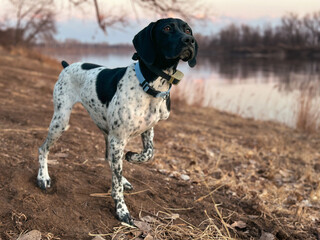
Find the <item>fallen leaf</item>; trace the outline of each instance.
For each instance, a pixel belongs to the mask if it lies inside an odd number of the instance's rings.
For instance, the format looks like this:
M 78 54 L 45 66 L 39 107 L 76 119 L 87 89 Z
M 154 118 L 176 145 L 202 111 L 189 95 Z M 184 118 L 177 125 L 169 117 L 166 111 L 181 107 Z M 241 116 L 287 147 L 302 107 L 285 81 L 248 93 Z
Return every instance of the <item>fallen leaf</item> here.
M 19 239 L 24 240 L 40 240 L 41 238 L 41 233 L 37 230 L 33 230 L 29 232 L 25 234 L 24 234 L 20 237 L 19 238 Z
M 134 222 L 135 226 L 137 226 L 141 231 L 145 232 L 149 232 L 151 230 L 151 226 L 146 222 L 140 221 L 135 220 Z
M 231 226 L 234 228 L 238 228 L 242 229 L 246 228 L 246 223 L 240 220 L 241 221 L 235 221 Z
M 142 217 L 139 219 L 144 222 L 153 223 L 159 221 L 157 219 L 151 216 L 147 216 L 149 215 Z

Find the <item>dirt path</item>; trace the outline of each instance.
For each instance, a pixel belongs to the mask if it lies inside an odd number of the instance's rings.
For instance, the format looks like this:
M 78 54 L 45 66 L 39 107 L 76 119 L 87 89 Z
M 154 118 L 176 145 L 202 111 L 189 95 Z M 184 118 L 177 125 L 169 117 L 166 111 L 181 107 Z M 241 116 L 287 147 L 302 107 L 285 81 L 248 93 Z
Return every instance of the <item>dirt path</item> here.
M 320 134 L 306 135 L 278 124 L 245 119 L 211 109 L 192 107 L 174 100 L 170 119 L 157 125 L 155 129 L 155 158 L 151 163 L 136 165 L 125 163 L 124 174 L 136 189 L 126 197 L 126 201 L 133 217 L 146 225 L 139 230 L 129 229 L 120 225 L 115 218 L 113 201 L 107 193 L 111 187 L 109 168 L 104 160 L 104 138 L 81 106 L 76 106 L 71 116 L 70 129 L 63 135 L 49 155 L 49 166 L 54 186 L 47 193 L 36 188 L 37 158 L 37 149 L 45 138 L 53 110 L 52 99 L 53 86 L 61 69 L 58 63 L 36 55 L 32 58 L 0 50 L 0 239 L 16 239 L 20 234 L 35 229 L 41 231 L 43 239 L 92 239 L 94 234 L 103 234 L 107 240 L 113 236 L 117 239 L 142 239 L 147 236 L 156 239 L 210 239 L 217 237 L 226 240 L 228 236 L 238 239 L 320 239 Z M 141 148 L 140 138 L 128 145 L 127 150 L 136 150 Z

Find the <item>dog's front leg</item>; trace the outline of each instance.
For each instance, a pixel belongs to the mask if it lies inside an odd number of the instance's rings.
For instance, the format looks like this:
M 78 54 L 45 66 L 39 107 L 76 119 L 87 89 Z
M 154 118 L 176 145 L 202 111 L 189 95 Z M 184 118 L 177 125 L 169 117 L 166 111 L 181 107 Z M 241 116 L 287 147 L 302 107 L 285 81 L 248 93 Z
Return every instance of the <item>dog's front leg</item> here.
M 140 163 L 149 161 L 153 156 L 154 151 L 153 144 L 154 131 L 152 127 L 151 129 L 150 129 L 146 131 L 141 134 L 143 146 L 143 149 L 141 153 L 131 152 L 127 152 L 125 157 L 128 162 L 135 163 Z
M 108 158 L 110 162 L 111 169 L 112 175 L 112 198 L 114 199 L 115 203 L 116 210 L 116 214 L 119 220 L 128 224 L 134 225 L 126 205 L 124 200 L 122 178 L 122 161 L 123 153 L 125 145 L 125 141 L 121 140 L 116 137 L 112 136 L 108 136 L 109 145 Z
M 123 176 L 122 177 L 122 183 L 124 190 L 125 191 L 129 191 L 133 190 L 133 187 L 129 181 Z M 105 158 L 106 156 L 106 160 L 109 164 L 111 169 L 111 161 L 108 155 L 109 151 L 109 144 L 108 135 L 105 135 L 106 151 Z

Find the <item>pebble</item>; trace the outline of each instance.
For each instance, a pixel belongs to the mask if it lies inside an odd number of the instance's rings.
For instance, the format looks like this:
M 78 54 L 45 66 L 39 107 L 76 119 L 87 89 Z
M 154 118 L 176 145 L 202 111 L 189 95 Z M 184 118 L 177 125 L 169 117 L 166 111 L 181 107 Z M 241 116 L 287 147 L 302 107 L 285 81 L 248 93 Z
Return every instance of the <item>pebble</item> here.
M 19 240 L 41 240 L 41 232 L 37 230 L 33 230 L 29 232 L 20 236 L 18 239 Z
M 187 181 L 191 179 L 190 178 L 189 176 L 185 174 L 181 174 L 180 178 L 183 180 Z

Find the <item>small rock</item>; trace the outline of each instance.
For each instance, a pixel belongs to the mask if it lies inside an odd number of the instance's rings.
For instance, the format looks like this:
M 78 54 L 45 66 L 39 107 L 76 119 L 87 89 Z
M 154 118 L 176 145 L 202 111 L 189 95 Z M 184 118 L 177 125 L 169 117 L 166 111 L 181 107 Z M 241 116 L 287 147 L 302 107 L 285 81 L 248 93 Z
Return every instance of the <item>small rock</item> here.
M 41 240 L 41 232 L 37 230 L 33 230 L 29 232 L 25 234 L 24 234 L 17 239 L 19 240 Z
M 180 178 L 183 180 L 187 181 L 191 179 L 190 178 L 189 176 L 185 174 L 181 174 Z
M 275 238 L 276 237 L 272 234 L 267 232 L 262 232 L 262 234 L 259 240 L 274 240 Z
M 143 239 L 146 240 L 153 240 L 154 238 L 149 234 Z

